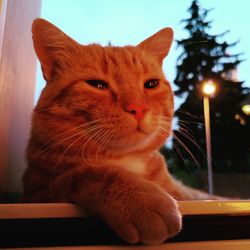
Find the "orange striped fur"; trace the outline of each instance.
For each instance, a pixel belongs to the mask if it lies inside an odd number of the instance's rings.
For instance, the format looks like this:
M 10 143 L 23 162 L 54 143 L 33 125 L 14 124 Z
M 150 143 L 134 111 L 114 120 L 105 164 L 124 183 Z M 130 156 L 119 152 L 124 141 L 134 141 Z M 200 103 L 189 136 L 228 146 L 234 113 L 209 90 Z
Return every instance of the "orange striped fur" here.
M 28 167 L 23 177 L 24 187 L 24 200 L 28 202 L 71 202 L 79 204 L 90 213 L 102 217 L 119 236 L 131 243 L 142 242 L 148 244 L 157 244 L 177 234 L 181 229 L 181 217 L 175 199 L 207 198 L 207 194 L 186 187 L 172 178 L 168 172 L 165 161 L 158 151 L 170 135 L 173 113 L 173 94 L 171 88 L 162 71 L 162 61 L 169 51 L 174 34 L 170 28 L 165 28 L 136 46 L 115 47 L 111 46 L 103 47 L 97 44 L 87 45 L 80 45 L 56 27 L 43 19 L 35 19 L 32 28 L 34 47 L 41 64 L 44 76 L 47 83 L 34 110 L 32 121 L 32 130 L 27 151 Z

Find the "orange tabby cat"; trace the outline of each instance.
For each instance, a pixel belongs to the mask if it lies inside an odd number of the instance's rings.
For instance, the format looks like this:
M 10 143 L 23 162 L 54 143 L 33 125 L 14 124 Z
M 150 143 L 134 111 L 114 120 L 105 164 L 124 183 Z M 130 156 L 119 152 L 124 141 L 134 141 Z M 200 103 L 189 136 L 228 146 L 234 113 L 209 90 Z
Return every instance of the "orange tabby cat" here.
M 163 29 L 136 46 L 115 47 L 111 46 L 103 47 L 97 44 L 84 46 L 79 44 L 50 23 L 42 19 L 36 19 L 32 27 L 34 47 L 42 66 L 43 73 L 47 83 L 34 110 L 33 123 L 27 154 L 29 166 L 24 175 L 24 199 L 29 202 L 70 202 L 77 203 L 90 213 L 102 217 L 106 222 L 121 238 L 131 243 L 142 242 L 148 244 L 158 244 L 177 234 L 181 229 L 181 216 L 175 199 L 197 199 L 208 198 L 207 194 L 186 187 L 170 176 L 163 158 L 158 151 L 170 134 L 173 114 L 173 94 L 171 88 L 162 71 L 162 61 L 169 51 L 173 38 L 172 28 Z

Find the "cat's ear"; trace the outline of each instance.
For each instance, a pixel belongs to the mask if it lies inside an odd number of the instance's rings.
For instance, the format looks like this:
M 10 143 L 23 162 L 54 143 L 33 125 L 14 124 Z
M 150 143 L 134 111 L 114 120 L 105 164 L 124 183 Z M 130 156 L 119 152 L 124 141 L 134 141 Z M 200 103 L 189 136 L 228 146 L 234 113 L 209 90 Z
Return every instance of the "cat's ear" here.
M 60 64 L 65 66 L 68 62 L 69 58 L 69 54 L 76 50 L 79 45 L 72 39 L 64 33 L 58 28 L 42 18 L 38 18 L 33 21 L 32 28 L 32 35 L 34 47 L 42 68 L 44 78 L 47 82 L 51 80 L 53 73 L 54 68 Z
M 162 63 L 163 59 L 166 57 L 169 52 L 173 39 L 173 29 L 168 27 L 161 30 L 148 38 L 136 46 L 139 48 L 143 50 L 148 52 L 157 58 L 160 63 Z

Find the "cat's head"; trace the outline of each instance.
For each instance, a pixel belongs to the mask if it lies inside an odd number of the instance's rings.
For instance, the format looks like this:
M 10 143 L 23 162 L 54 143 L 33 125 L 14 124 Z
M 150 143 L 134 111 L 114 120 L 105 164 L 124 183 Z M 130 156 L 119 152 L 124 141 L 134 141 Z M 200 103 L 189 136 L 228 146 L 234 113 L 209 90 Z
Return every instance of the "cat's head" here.
M 171 127 L 173 112 L 173 96 L 171 88 L 162 71 L 162 61 L 168 53 L 173 39 L 173 33 L 171 28 L 165 28 L 142 42 L 136 46 L 115 47 L 111 46 L 103 47 L 97 44 L 81 45 L 69 37 L 55 26 L 42 19 L 35 19 L 32 28 L 34 47 L 41 64 L 43 73 L 46 83 L 34 112 L 33 123 L 33 131 L 40 140 L 52 140 L 69 147 L 73 151 L 87 157 L 93 154 L 110 154 L 117 155 L 135 151 L 152 150 L 160 147 L 171 133 Z

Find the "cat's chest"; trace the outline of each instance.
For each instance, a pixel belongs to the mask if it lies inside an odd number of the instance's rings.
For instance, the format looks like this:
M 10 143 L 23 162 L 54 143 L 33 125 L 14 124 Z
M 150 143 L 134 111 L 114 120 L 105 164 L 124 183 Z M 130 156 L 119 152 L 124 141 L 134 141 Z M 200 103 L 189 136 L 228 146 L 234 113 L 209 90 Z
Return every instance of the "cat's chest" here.
M 110 164 L 114 166 L 123 168 L 128 170 L 134 173 L 136 173 L 140 175 L 144 175 L 146 171 L 147 163 L 147 159 L 146 159 L 143 157 L 130 156 L 126 156 L 118 159 L 113 159 L 108 161 L 108 164 Z

